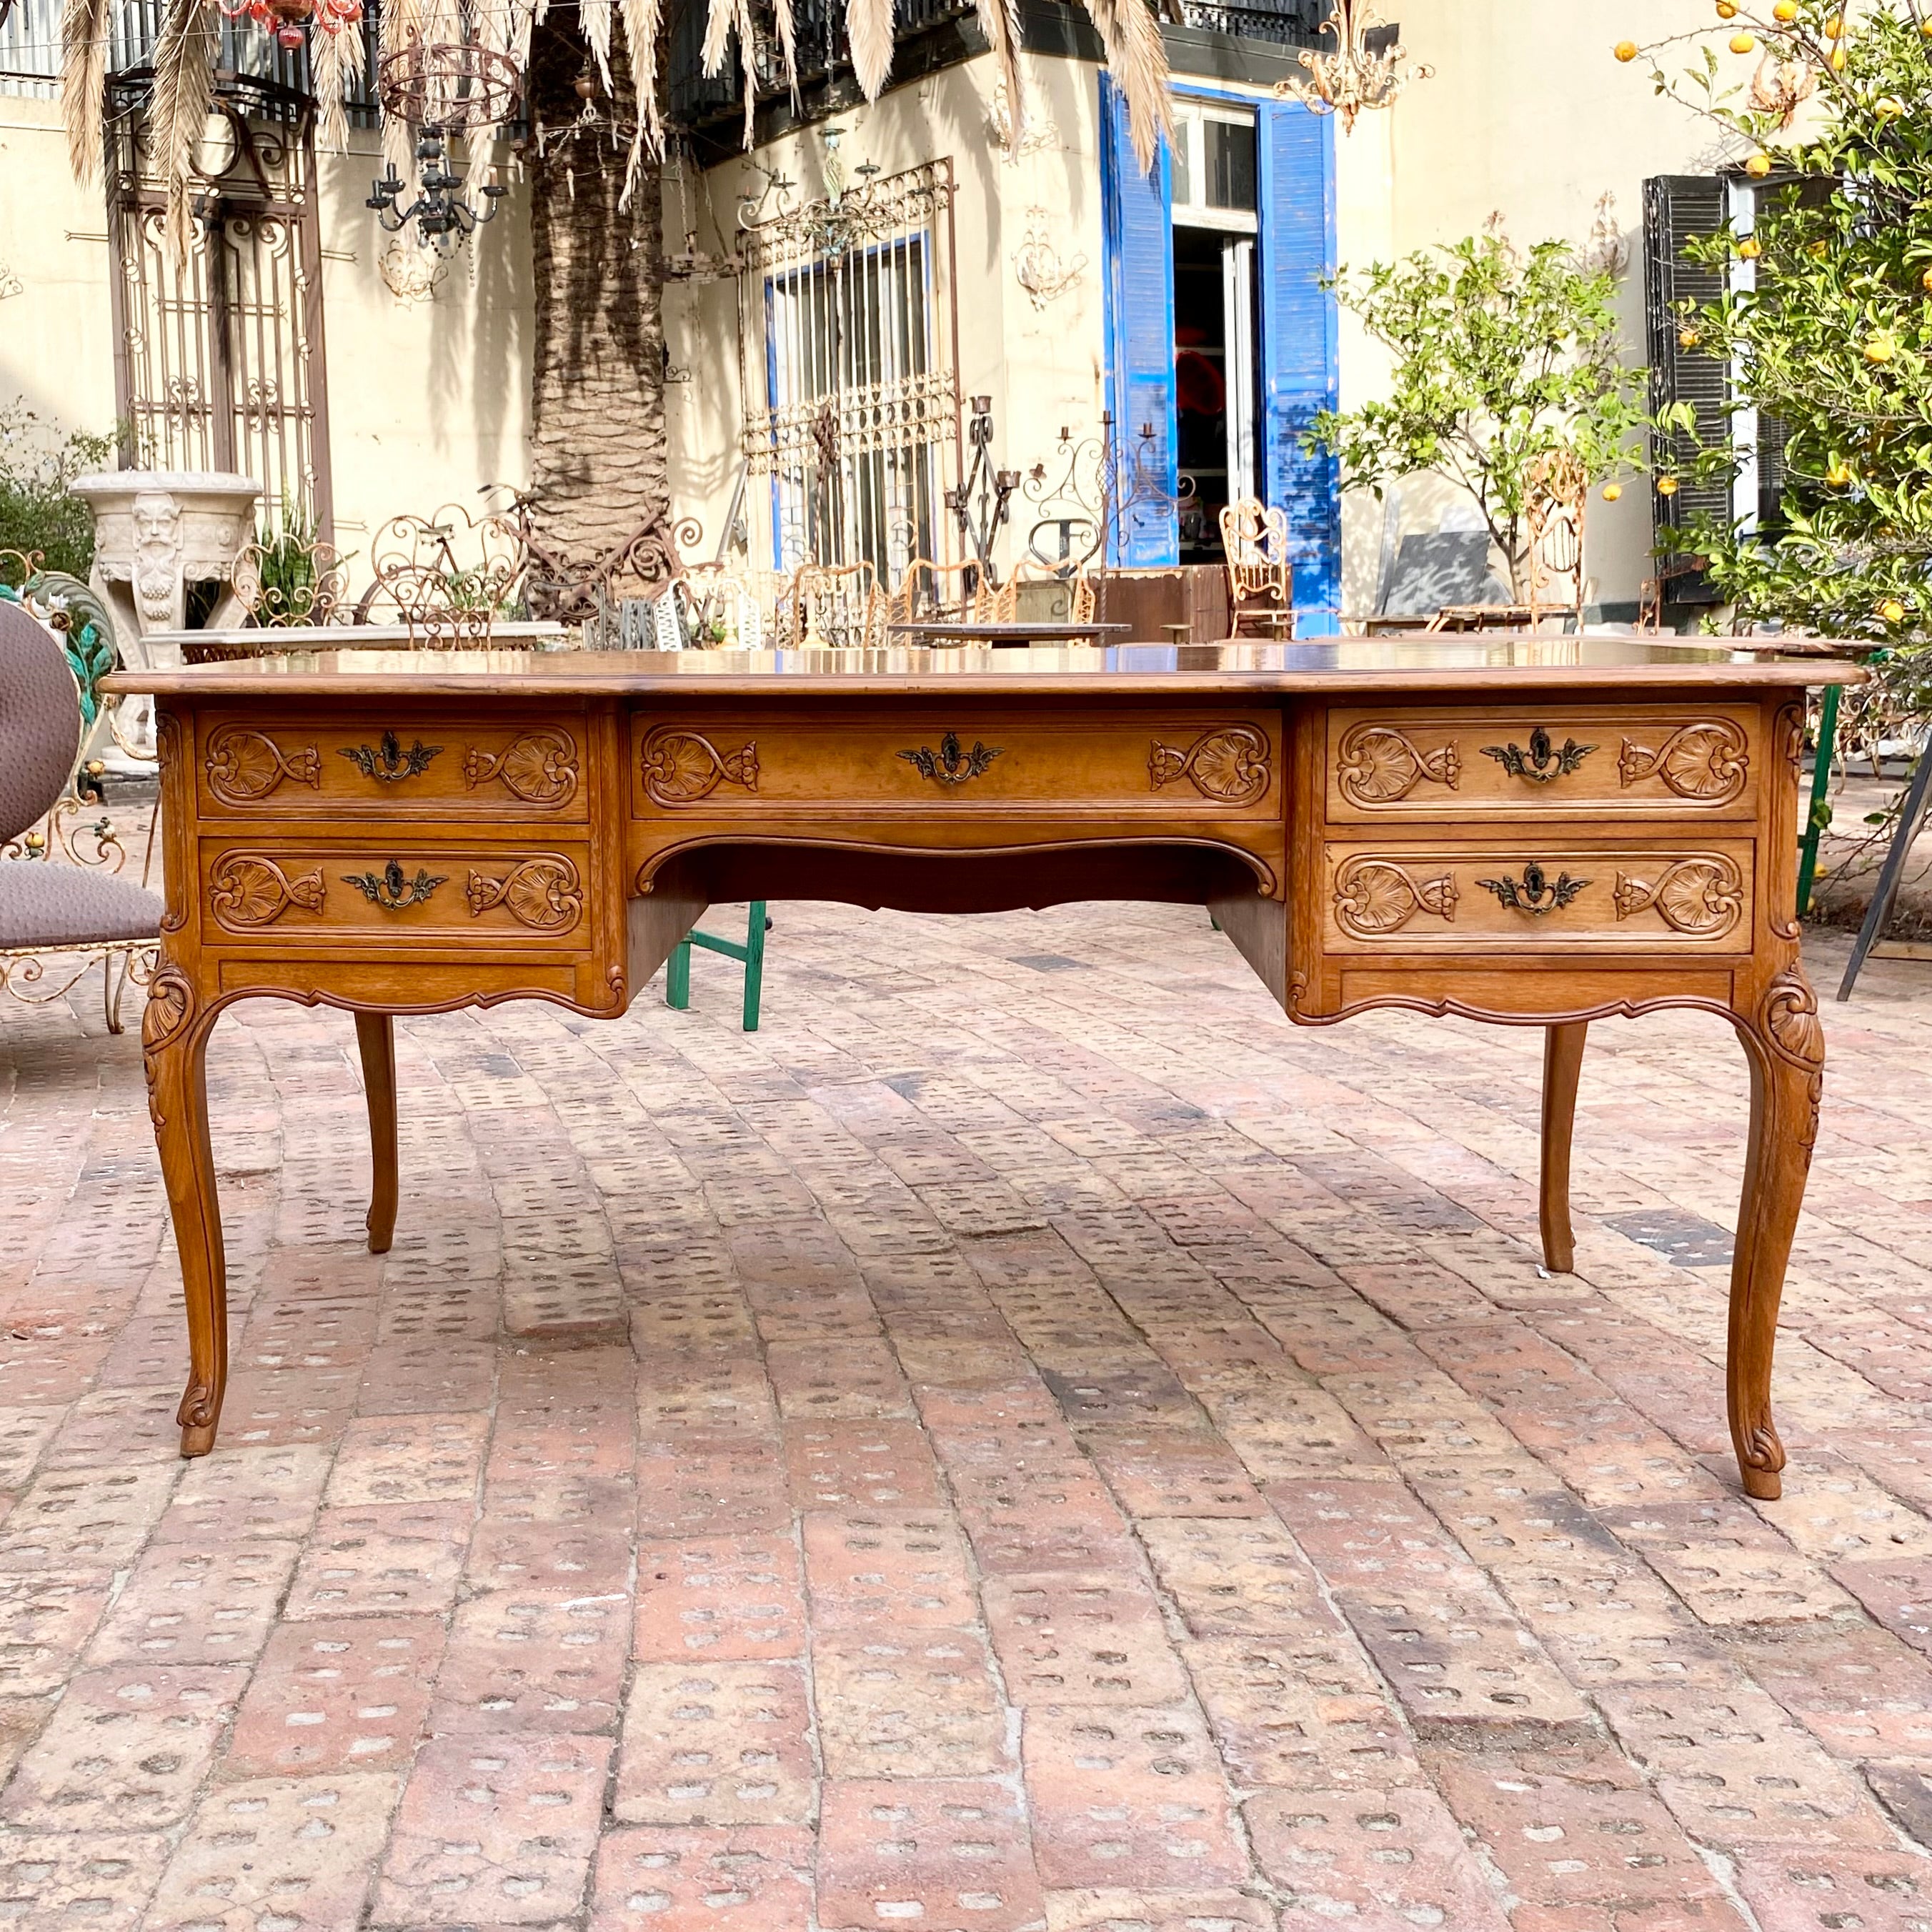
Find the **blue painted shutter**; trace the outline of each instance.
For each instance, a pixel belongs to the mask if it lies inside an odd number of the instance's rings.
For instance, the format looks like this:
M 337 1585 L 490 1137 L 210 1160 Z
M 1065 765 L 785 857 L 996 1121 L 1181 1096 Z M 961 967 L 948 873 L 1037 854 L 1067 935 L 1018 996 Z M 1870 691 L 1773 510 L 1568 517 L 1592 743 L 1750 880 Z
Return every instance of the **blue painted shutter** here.
M 1168 506 L 1145 503 L 1126 513 L 1112 544 L 1112 561 L 1127 568 L 1172 566 L 1178 561 L 1178 522 L 1171 503 L 1177 486 L 1170 156 L 1163 142 L 1155 170 L 1142 175 L 1130 138 L 1124 98 L 1104 72 L 1100 80 L 1102 179 L 1106 262 L 1107 388 L 1124 478 L 1117 488 L 1124 498 L 1138 449 L 1140 428 L 1147 424 L 1154 430 L 1154 450 L 1142 467 L 1167 494 Z
M 1341 545 L 1339 469 L 1334 457 L 1305 453 L 1300 440 L 1319 410 L 1338 406 L 1337 308 L 1318 282 L 1334 269 L 1335 185 L 1333 117 L 1316 116 L 1296 103 L 1266 104 L 1260 110 L 1259 250 L 1262 279 L 1262 470 L 1268 502 L 1287 514 L 1299 635 L 1334 635 L 1340 631 Z

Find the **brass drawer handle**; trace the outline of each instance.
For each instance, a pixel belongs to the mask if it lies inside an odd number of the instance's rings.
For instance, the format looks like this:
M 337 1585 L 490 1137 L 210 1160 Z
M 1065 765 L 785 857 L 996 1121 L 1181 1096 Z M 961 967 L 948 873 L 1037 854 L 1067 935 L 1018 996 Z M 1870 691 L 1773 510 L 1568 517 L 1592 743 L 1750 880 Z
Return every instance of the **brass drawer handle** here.
M 896 755 L 914 765 L 923 776 L 949 785 L 961 785 L 985 772 L 995 758 L 1003 754 L 1003 748 L 988 747 L 976 740 L 969 752 L 963 749 L 956 733 L 949 730 L 944 736 L 937 754 L 929 746 L 899 751 Z
M 1513 741 L 1508 745 L 1481 747 L 1483 754 L 1496 759 L 1509 775 L 1545 784 L 1578 771 L 1586 758 L 1598 747 L 1593 744 L 1580 745 L 1573 738 L 1568 739 L 1561 748 L 1554 747 L 1547 730 L 1540 726 L 1532 730 L 1527 754 Z
M 351 760 L 365 776 L 382 783 L 398 783 L 421 774 L 443 748 L 439 746 L 425 746 L 418 738 L 404 752 L 394 731 L 386 730 L 377 746 L 338 747 L 338 754 Z
M 1575 878 L 1564 872 L 1553 880 L 1549 879 L 1540 864 L 1532 861 L 1524 866 L 1522 878 L 1478 879 L 1477 885 L 1495 892 L 1503 908 L 1521 911 L 1534 916 L 1544 916 L 1568 906 L 1591 882 L 1588 878 Z
M 427 902 L 438 887 L 446 880 L 447 875 L 430 875 L 421 866 L 412 880 L 406 876 L 399 862 L 392 858 L 380 873 L 342 875 L 344 881 L 358 889 L 370 902 L 386 910 L 400 911 Z

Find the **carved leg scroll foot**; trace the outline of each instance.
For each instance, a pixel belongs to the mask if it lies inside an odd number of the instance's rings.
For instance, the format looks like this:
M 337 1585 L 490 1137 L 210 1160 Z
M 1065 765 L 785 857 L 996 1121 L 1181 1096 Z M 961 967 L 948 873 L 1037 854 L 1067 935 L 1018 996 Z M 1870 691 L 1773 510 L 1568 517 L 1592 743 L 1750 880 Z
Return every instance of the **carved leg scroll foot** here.
M 1571 1154 L 1576 1094 L 1588 1030 L 1587 1022 L 1552 1025 L 1546 1029 L 1542 1110 L 1540 1218 L 1546 1268 L 1552 1274 L 1574 1272 L 1574 1250 L 1570 1199 Z
M 158 1145 L 183 1278 L 190 1361 L 190 1376 L 177 1415 L 184 1456 L 206 1455 L 214 1445 L 225 1386 L 228 1354 L 224 1251 L 209 1136 L 205 1078 L 205 1050 L 210 1023 L 187 976 L 172 966 L 162 968 L 151 982 L 142 1027 L 144 1064 Z
M 370 1130 L 373 1172 L 370 1204 L 366 1220 L 370 1252 L 380 1255 L 388 1251 L 392 1241 L 398 1201 L 398 1148 L 392 1017 L 386 1014 L 357 1013 L 356 1021 Z
M 1737 1016 L 1751 1068 L 1751 1118 L 1732 1280 L 1727 1358 L 1727 1390 L 1730 1426 L 1744 1490 L 1754 1498 L 1772 1501 L 1780 1497 L 1785 1456 L 1771 1412 L 1770 1387 L 1777 1319 L 1784 1282 L 1817 1130 L 1825 1052 L 1815 994 L 1795 962 L 1772 979 L 1750 1017 Z

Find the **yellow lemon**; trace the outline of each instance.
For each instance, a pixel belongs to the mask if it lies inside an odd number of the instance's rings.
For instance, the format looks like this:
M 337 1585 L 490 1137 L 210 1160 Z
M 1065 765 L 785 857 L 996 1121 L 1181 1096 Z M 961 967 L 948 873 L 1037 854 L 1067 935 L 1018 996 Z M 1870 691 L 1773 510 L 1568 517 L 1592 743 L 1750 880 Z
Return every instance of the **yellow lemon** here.
M 1842 71 L 1848 63 L 1848 54 L 1842 46 L 1834 46 L 1830 56 L 1830 65 L 1834 71 Z
M 1686 328 L 1679 331 L 1678 340 L 1680 347 L 1687 350 L 1696 347 L 1701 340 L 1700 332 L 1694 328 Z
M 1735 0 L 1716 0 L 1715 10 L 1720 18 L 1728 20 L 1736 16 L 1738 9 Z
M 1629 40 L 1624 40 L 1617 44 L 1614 50 L 1615 56 L 1620 62 L 1628 63 L 1635 60 L 1640 51 L 1636 43 Z
M 1790 24 L 1796 20 L 1798 9 L 1794 0 L 1778 0 L 1778 3 L 1772 9 L 1774 18 L 1782 24 Z
M 1808 244 L 1807 252 L 1814 257 L 1823 258 L 1828 252 L 1828 242 L 1821 238 L 1813 242 Z
M 1753 178 L 1761 179 L 1766 178 L 1772 170 L 1772 158 L 1768 154 L 1760 152 L 1750 156 L 1745 163 L 1745 172 Z
M 1874 112 L 1881 118 L 1898 118 L 1903 116 L 1906 111 L 1904 103 L 1894 97 L 1889 97 L 1881 100 L 1875 104 Z
M 1904 622 L 1906 614 L 1904 604 L 1896 599 L 1886 601 L 1880 608 L 1880 614 L 1888 625 L 1898 626 Z
M 1826 480 L 1832 487 L 1841 488 L 1848 486 L 1852 479 L 1852 472 L 1849 465 L 1841 458 L 1834 460 L 1827 473 Z
M 1618 500 L 1623 493 L 1622 485 L 1613 482 L 1607 483 L 1604 486 L 1601 494 L 1604 500 L 1607 502 L 1614 502 Z
M 1874 337 L 1865 344 L 1863 352 L 1865 359 L 1874 364 L 1883 364 L 1892 360 L 1897 352 L 1897 344 L 1888 336 L 1882 334 Z
M 1680 485 L 1677 478 L 1666 476 L 1658 478 L 1655 486 L 1658 494 L 1666 498 L 1672 496 L 1678 493 Z
M 1932 292 L 1932 268 L 1928 268 L 1922 276 L 1922 286 L 1929 292 Z
M 1826 22 L 1824 30 L 1828 38 L 1836 40 L 1842 36 L 1844 28 L 1844 21 L 1842 15 L 1833 15 Z
M 1762 253 L 1762 246 L 1754 238 L 1748 237 L 1739 242 L 1738 253 L 1742 260 L 1754 261 L 1760 259 Z
M 1736 55 L 1748 55 L 1755 50 L 1756 44 L 1754 36 L 1748 33 L 1742 32 L 1732 36 L 1728 44 L 1731 51 Z

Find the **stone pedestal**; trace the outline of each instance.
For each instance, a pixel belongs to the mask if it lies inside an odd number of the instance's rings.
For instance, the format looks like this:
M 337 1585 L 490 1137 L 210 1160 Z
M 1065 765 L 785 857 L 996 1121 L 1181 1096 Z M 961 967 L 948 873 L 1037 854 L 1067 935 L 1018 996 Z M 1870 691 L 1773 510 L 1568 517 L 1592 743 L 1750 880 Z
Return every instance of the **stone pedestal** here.
M 259 483 L 232 473 L 130 470 L 86 476 L 68 485 L 71 493 L 87 500 L 93 512 L 96 545 L 92 584 L 112 615 L 125 660 L 134 666 L 153 663 L 142 640 L 150 632 L 178 632 L 185 626 L 187 587 L 191 583 L 219 583 L 222 592 L 206 621 L 212 625 L 232 624 L 242 616 L 232 589 L 236 556 L 255 538 Z

